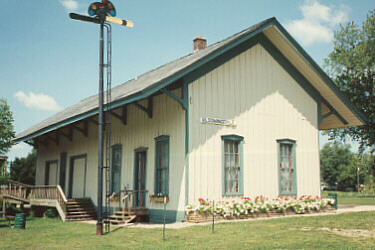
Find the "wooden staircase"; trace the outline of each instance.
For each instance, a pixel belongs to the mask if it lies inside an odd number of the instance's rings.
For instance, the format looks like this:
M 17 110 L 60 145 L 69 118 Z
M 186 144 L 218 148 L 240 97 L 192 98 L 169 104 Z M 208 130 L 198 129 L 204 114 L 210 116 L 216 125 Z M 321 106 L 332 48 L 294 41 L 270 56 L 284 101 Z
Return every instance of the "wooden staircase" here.
M 108 219 L 104 222 L 117 225 L 121 224 L 125 224 L 129 223 L 136 222 L 148 221 L 148 209 L 144 205 L 145 196 L 148 191 L 146 190 L 120 190 L 119 192 L 108 197 L 109 203 L 113 205 L 113 209 L 112 214 L 108 216 Z M 118 203 L 118 209 L 116 208 Z M 134 205 L 137 204 L 137 206 Z
M 68 199 L 65 203 L 65 207 L 66 221 L 79 221 L 92 220 L 96 220 L 97 218 L 97 214 L 94 206 L 91 200 L 92 199 L 87 199 L 81 198 L 83 199 Z
M 32 206 L 51 207 L 55 207 L 60 216 L 63 221 L 72 221 L 95 220 L 97 216 L 95 208 L 92 203 L 91 199 L 67 199 L 64 192 L 59 185 L 53 186 L 38 186 L 28 185 L 14 181 L 8 179 L 8 184 L 0 186 L 0 197 L 7 201 L 3 203 L 2 214 L 6 213 L 6 208 L 5 203 L 8 202 L 15 203 L 29 204 Z
M 116 211 L 114 214 L 109 216 L 109 222 L 112 224 L 124 224 L 134 222 L 137 216 L 137 213 L 134 211 Z

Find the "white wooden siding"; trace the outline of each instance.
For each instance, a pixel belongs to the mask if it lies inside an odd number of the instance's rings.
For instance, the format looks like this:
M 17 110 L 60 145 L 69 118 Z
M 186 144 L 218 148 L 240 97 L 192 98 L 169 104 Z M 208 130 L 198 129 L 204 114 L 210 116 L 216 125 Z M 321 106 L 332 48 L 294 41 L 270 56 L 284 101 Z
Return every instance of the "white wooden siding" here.
M 244 159 L 243 179 L 244 183 L 244 195 L 253 197 L 259 195 L 274 197 L 278 195 L 277 139 L 283 139 L 287 138 L 296 140 L 297 184 L 298 195 L 307 194 L 320 194 L 319 187 L 319 152 L 318 143 L 317 104 L 272 57 L 261 45 L 257 45 L 189 84 L 189 132 L 190 136 L 189 175 L 189 202 L 194 202 L 199 198 L 222 199 L 222 164 L 221 139 L 222 135 L 236 134 L 244 137 L 243 151 Z M 200 123 L 200 117 L 210 117 L 226 119 L 234 119 L 237 127 L 227 127 Z
M 112 117 L 112 145 L 122 144 L 122 155 L 121 188 L 133 189 L 134 163 L 135 154 L 134 149 L 141 147 L 147 147 L 146 188 L 149 192 L 147 196 L 154 193 L 155 167 L 155 138 L 161 135 L 170 135 L 169 190 L 170 200 L 167 206 L 167 210 L 184 210 L 185 200 L 185 113 L 180 104 L 168 96 L 164 94 L 154 97 L 153 111 L 153 115 L 152 119 L 148 118 L 146 113 L 137 108 L 135 105 L 128 105 L 127 125 L 123 125 L 117 118 Z M 97 199 L 97 166 L 98 156 L 97 139 L 98 127 L 90 122 L 89 125 L 89 135 L 86 139 L 81 132 L 74 130 L 73 142 L 69 142 L 66 138 L 60 136 L 60 145 L 58 146 L 51 142 L 49 144 L 48 149 L 42 144 L 38 150 L 37 173 L 36 184 L 43 184 L 44 180 L 45 162 L 49 160 L 59 160 L 60 152 L 67 152 L 67 166 L 65 190 L 68 194 L 69 180 L 70 157 L 87 153 L 86 197 L 90 197 L 96 205 Z M 146 199 L 146 206 L 151 209 L 163 209 L 161 204 L 150 203 L 148 196 Z M 177 95 L 181 95 L 181 90 L 172 91 Z M 146 100 L 140 104 L 147 105 Z
M 336 95 L 324 81 L 315 71 L 311 65 L 299 55 L 298 51 L 294 49 L 288 41 L 283 38 L 281 33 L 277 31 L 275 27 L 271 26 L 263 32 L 284 56 L 290 60 L 293 64 L 320 93 L 348 122 L 348 125 L 343 124 L 335 115 L 327 117 L 324 122 L 320 123 L 320 129 L 323 130 L 335 128 L 339 127 L 358 126 L 363 125 L 361 121 L 355 116 L 348 106 L 344 104 L 342 100 Z

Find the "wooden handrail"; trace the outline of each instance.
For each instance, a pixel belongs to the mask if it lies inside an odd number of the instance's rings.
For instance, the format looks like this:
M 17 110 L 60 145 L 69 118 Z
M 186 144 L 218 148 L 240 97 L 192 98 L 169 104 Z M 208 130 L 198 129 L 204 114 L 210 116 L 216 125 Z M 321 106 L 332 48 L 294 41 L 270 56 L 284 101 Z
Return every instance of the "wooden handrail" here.
M 129 215 L 132 209 L 141 208 L 145 208 L 144 199 L 145 201 L 146 194 L 149 190 L 121 190 L 116 193 L 111 194 L 108 198 L 113 205 L 113 214 L 115 214 L 117 207 L 116 203 L 118 202 L 118 206 L 119 210 L 123 212 L 122 215 L 124 218 L 125 214 L 127 210 Z M 139 198 L 140 202 L 137 207 L 137 204 L 136 199 Z
M 26 200 L 28 199 L 28 195 L 30 191 L 30 185 L 25 184 L 17 182 L 9 179 L 7 185 L 2 185 L 0 190 L 0 194 L 5 195 L 11 197 L 17 198 L 22 200 Z
M 13 183 L 20 186 L 29 187 L 30 188 L 31 187 L 35 187 L 32 185 L 26 184 L 16 181 L 10 179 L 6 180 L 9 182 L 7 183 Z
M 63 201 L 66 202 L 67 202 L 67 198 L 66 198 L 65 194 L 60 185 L 57 185 L 57 187 L 61 196 Z

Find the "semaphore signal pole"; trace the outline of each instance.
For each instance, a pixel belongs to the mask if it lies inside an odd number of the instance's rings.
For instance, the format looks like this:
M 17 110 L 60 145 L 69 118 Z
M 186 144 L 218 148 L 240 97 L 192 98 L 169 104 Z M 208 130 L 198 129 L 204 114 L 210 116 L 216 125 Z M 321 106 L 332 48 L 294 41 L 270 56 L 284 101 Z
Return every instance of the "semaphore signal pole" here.
M 98 181 L 97 220 L 96 235 L 103 235 L 103 210 L 102 212 L 103 204 L 103 182 L 103 150 L 104 142 L 103 138 L 104 124 L 104 113 L 103 109 L 104 91 L 104 44 L 103 30 L 106 22 L 118 24 L 129 27 L 133 27 L 133 23 L 130 21 L 120 19 L 113 17 L 117 14 L 113 4 L 107 0 L 102 0 L 101 2 L 96 2 L 92 3 L 89 7 L 88 12 L 90 16 L 86 16 L 73 13 L 69 14 L 72 19 L 100 24 L 100 38 L 99 61 L 99 100 L 98 135 Z

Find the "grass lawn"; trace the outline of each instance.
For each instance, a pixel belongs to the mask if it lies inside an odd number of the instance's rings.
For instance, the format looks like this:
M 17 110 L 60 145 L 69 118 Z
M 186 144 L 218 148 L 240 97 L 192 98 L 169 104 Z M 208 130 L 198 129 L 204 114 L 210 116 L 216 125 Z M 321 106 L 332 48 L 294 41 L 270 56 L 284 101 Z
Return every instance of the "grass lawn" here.
M 374 193 L 366 194 L 361 194 L 357 192 L 350 192 L 330 191 L 323 191 L 322 193 L 322 197 L 327 197 L 329 192 L 330 193 L 336 193 L 338 197 L 338 205 L 375 205 L 375 195 Z
M 361 212 L 345 214 L 310 217 L 279 218 L 279 219 L 215 224 L 215 234 L 211 233 L 211 226 L 196 226 L 180 229 L 169 229 L 167 224 L 166 241 L 162 241 L 162 229 L 116 228 L 112 227 L 112 233 L 99 237 L 95 235 L 96 226 L 80 223 L 64 223 L 58 220 L 37 218 L 27 221 L 26 230 L 15 230 L 7 227 L 5 222 L 0 222 L 0 248 L 8 249 L 13 248 L 62 248 L 66 249 L 75 248 L 90 248 L 107 249 L 118 248 L 155 249 L 176 248 L 211 249 L 268 248 L 356 248 L 375 247 L 375 212 Z

